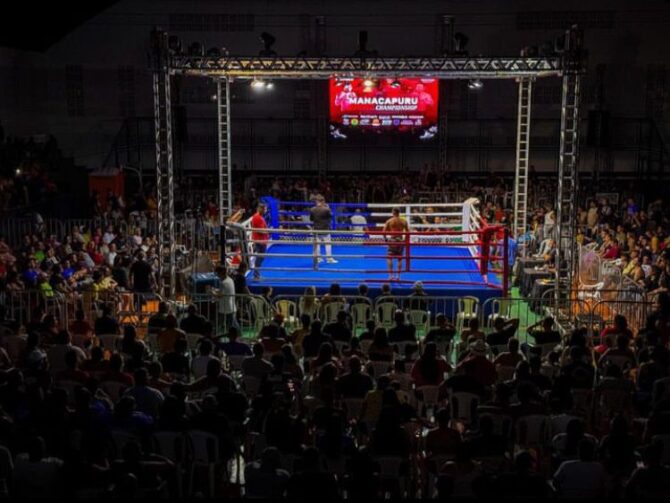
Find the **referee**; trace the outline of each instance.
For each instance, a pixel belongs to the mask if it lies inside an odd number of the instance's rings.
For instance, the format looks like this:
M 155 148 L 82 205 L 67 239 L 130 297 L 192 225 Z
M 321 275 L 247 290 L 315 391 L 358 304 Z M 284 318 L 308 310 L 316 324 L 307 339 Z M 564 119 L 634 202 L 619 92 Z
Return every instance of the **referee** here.
M 321 231 L 330 230 L 332 219 L 332 213 L 330 209 L 326 204 L 325 199 L 321 194 L 316 197 L 316 205 L 310 209 L 310 220 L 315 231 Z M 332 256 L 332 252 L 331 237 L 329 233 L 316 233 L 313 248 L 313 253 L 315 265 L 323 261 L 320 251 L 321 243 L 325 244 L 326 260 L 327 263 L 338 263 Z

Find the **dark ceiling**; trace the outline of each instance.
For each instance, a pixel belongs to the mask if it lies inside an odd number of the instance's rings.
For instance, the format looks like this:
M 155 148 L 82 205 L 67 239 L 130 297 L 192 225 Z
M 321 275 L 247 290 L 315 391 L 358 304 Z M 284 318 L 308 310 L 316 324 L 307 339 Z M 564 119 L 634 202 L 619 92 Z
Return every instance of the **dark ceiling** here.
M 92 0 L 80 2 L 38 2 L 27 0 L 7 0 L 3 3 L 0 18 L 0 47 L 8 47 L 17 49 L 43 52 L 70 32 L 97 14 L 115 4 L 119 0 Z

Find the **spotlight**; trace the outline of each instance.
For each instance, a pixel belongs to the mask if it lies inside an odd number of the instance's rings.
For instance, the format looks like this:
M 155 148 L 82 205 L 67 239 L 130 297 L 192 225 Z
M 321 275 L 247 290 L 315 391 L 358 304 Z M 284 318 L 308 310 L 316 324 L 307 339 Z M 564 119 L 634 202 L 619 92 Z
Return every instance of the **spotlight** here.
M 211 101 L 217 101 L 217 96 L 216 94 L 212 94 L 211 97 Z
M 272 47 L 276 41 L 276 38 L 268 32 L 263 32 L 260 36 L 260 40 L 262 41 L 264 48 L 259 52 L 259 56 L 264 57 L 273 57 L 278 55 L 272 48 Z
M 22 174 L 22 169 L 19 167 L 18 166 L 15 170 L 15 175 L 17 176 L 21 176 Z
M 257 79 L 254 78 L 251 82 L 250 85 L 252 88 L 257 89 L 261 89 L 265 87 L 265 83 L 261 80 Z
M 470 80 L 468 83 L 468 89 L 473 90 L 480 90 L 483 86 L 483 82 L 479 79 L 473 79 L 475 80 Z
M 374 81 L 368 78 L 363 81 L 364 88 L 365 87 L 369 88 L 374 86 Z
M 265 89 L 271 90 L 274 89 L 274 83 L 270 81 L 269 81 L 265 83 Z

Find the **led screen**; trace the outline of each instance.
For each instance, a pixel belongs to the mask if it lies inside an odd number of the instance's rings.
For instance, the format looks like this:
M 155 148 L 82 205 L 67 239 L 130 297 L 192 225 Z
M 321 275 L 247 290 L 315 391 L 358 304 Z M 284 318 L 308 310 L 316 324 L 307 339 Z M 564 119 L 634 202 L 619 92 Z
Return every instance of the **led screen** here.
M 402 78 L 366 79 L 330 79 L 330 137 L 343 140 L 351 136 L 374 133 L 398 133 L 415 135 L 422 140 L 429 140 L 435 137 L 437 132 L 438 108 L 438 80 L 434 79 Z

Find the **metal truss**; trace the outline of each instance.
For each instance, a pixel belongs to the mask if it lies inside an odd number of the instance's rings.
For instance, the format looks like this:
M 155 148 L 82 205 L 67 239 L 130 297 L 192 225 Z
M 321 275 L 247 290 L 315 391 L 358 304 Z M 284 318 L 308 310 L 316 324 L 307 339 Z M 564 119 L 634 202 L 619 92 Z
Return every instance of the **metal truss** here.
M 158 232 L 159 281 L 163 288 L 164 293 L 174 299 L 176 284 L 175 239 L 174 188 L 173 154 L 172 143 L 172 123 L 170 85 L 170 74 L 166 59 L 162 56 L 167 45 L 167 35 L 160 33 L 157 38 L 156 57 L 153 78 L 155 138 Z
M 217 105 L 218 139 L 219 195 L 219 225 L 224 225 L 226 215 L 230 216 L 232 212 L 232 166 L 230 132 L 230 86 L 229 79 L 225 78 L 217 78 Z
M 551 58 L 528 58 L 524 57 L 498 58 L 467 57 L 461 58 L 438 58 L 434 57 L 404 58 L 289 58 L 281 57 L 271 58 L 249 57 L 206 57 L 182 55 L 172 55 L 170 59 L 170 67 L 173 72 L 205 76 L 224 75 L 228 77 L 290 79 L 327 79 L 333 77 L 359 77 L 363 76 L 384 77 L 429 77 L 443 79 L 492 78 L 503 79 L 525 77 L 560 76 L 562 72 L 561 59 L 557 57 Z
M 527 78 L 519 79 L 518 96 L 517 132 L 516 141 L 516 163 L 514 195 L 513 235 L 515 239 L 519 239 L 526 231 L 527 217 L 528 178 L 529 158 L 532 84 L 532 80 Z M 526 246 L 522 246 L 521 253 L 525 257 Z

